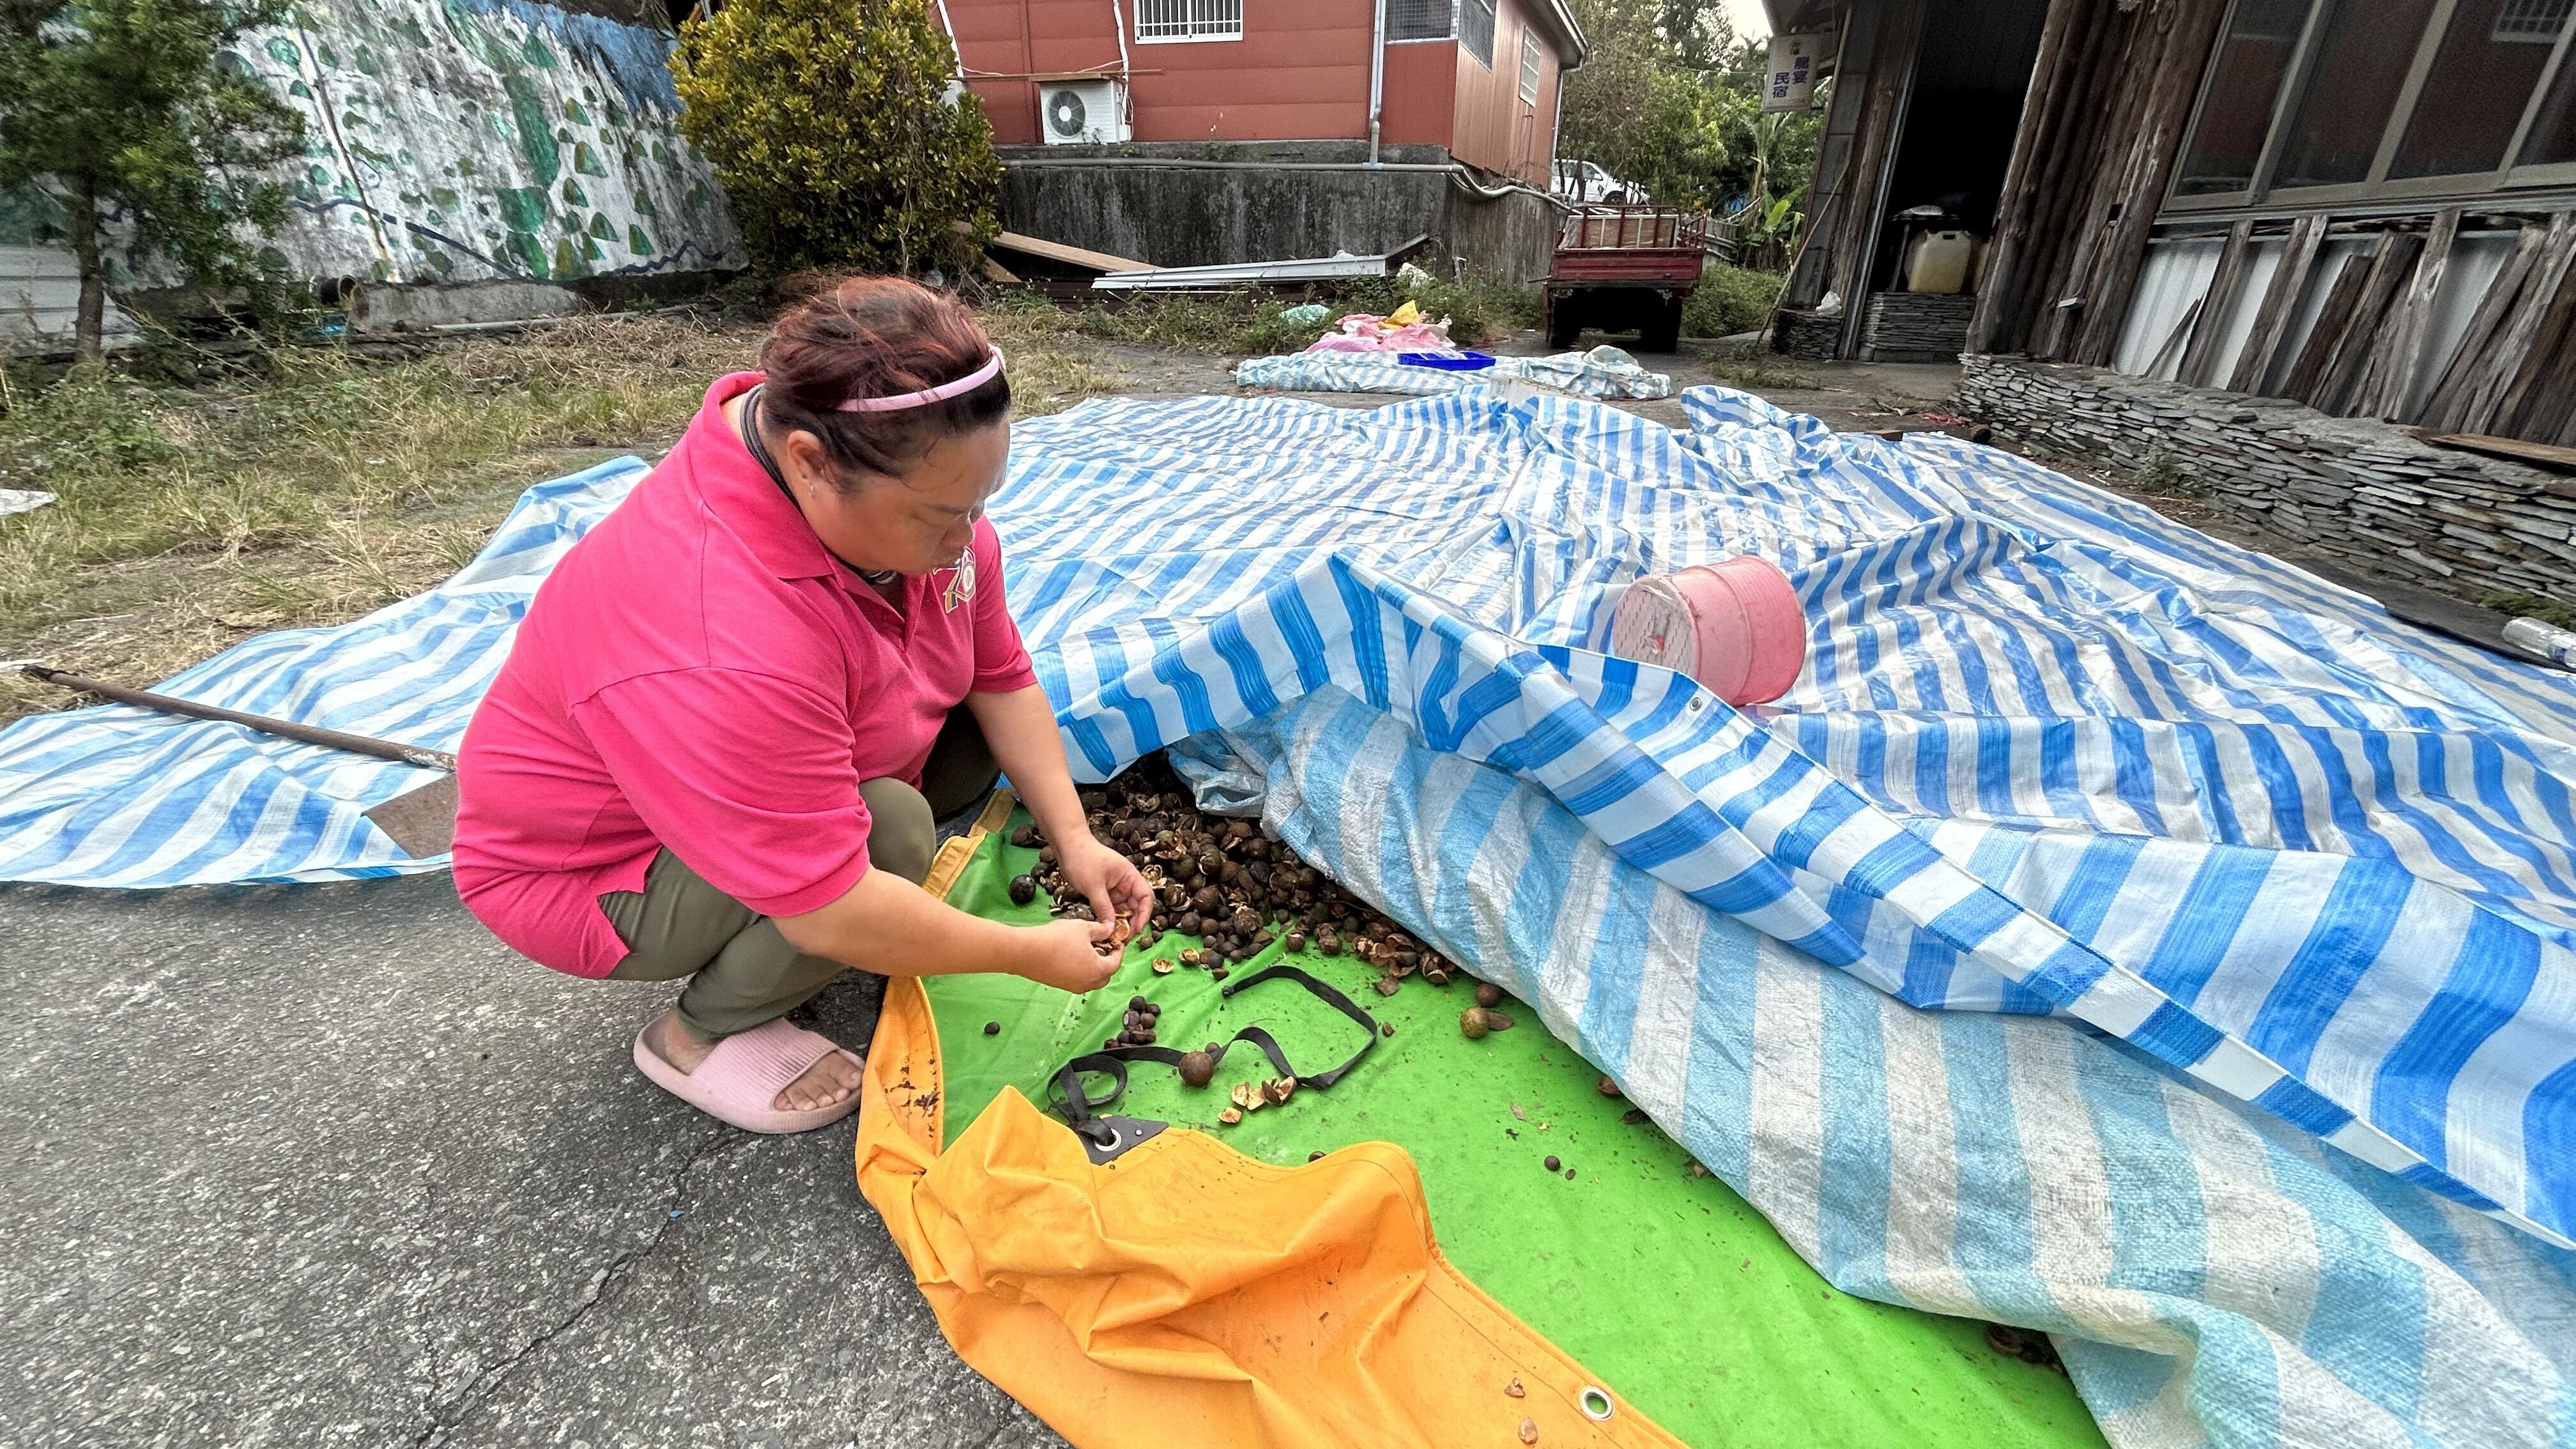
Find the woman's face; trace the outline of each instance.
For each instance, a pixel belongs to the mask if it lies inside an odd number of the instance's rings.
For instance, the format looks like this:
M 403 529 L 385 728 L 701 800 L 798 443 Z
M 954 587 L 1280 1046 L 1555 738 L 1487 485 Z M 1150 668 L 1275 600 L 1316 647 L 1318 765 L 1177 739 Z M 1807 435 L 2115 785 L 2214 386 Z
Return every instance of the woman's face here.
M 929 449 L 909 473 L 897 478 L 857 474 L 834 466 L 813 434 L 800 431 L 788 434 L 782 461 L 818 537 L 830 551 L 857 569 L 923 576 L 951 566 L 968 547 L 985 502 L 1002 484 L 1009 446 L 1010 428 L 1006 419 L 971 433 L 944 438 Z

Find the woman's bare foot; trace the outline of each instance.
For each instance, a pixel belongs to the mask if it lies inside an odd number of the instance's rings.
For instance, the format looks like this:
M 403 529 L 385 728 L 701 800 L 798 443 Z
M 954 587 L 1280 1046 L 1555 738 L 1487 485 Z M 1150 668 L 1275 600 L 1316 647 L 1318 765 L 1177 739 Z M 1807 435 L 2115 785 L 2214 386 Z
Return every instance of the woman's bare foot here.
M 771 1107 L 781 1111 L 800 1111 L 836 1105 L 856 1094 L 861 1084 L 861 1069 L 844 1054 L 836 1052 L 822 1059 L 775 1095 Z M 646 1046 L 683 1074 L 692 1073 L 712 1052 L 716 1042 L 699 1037 L 671 1012 L 657 1019 L 644 1035 Z

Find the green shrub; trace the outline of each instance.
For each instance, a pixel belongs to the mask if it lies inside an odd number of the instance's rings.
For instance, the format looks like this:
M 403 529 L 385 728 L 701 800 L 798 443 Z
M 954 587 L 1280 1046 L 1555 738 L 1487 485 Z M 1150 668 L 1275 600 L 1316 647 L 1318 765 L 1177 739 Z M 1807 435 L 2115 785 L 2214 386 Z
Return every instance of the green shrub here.
M 1722 337 L 1761 329 L 1767 325 L 1786 279 L 1782 275 L 1740 268 L 1713 260 L 1704 268 L 1701 283 L 1685 304 L 1682 331 L 1688 337 Z
M 832 0 L 733 0 L 684 24 L 671 64 L 685 107 L 678 121 L 684 133 L 714 164 L 755 265 L 774 274 L 806 269 L 864 268 L 913 273 L 938 264 L 959 270 L 998 229 L 993 208 L 1001 173 L 988 121 L 971 93 L 949 106 L 941 98 L 956 61 L 951 44 L 930 22 L 924 0 L 874 0 L 855 6 Z

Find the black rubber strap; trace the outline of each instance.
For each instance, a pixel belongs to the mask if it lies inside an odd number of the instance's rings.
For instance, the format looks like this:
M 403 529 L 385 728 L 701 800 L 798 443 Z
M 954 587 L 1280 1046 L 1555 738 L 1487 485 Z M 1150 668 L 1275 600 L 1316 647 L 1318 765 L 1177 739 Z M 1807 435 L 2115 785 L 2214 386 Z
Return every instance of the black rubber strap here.
M 1106 1142 L 1107 1127 L 1098 1121 L 1099 1112 L 1119 1101 L 1128 1086 L 1128 1062 L 1146 1061 L 1177 1067 L 1184 1052 L 1165 1046 L 1122 1046 L 1086 1053 L 1069 1061 L 1054 1074 L 1048 1090 L 1049 1103 L 1073 1129 L 1094 1141 Z M 1221 986 L 1221 996 L 1229 999 L 1244 990 L 1272 979 L 1291 979 L 1362 1027 L 1363 1042 L 1350 1058 L 1326 1071 L 1309 1075 L 1296 1072 L 1281 1045 L 1268 1030 L 1258 1025 L 1245 1025 L 1210 1055 L 1218 1066 L 1235 1042 L 1249 1042 L 1260 1051 L 1279 1075 L 1292 1077 L 1301 1088 L 1324 1089 L 1338 1082 L 1378 1043 L 1378 1023 L 1341 991 L 1297 968 L 1278 963 Z M 1105 1096 L 1094 1098 L 1085 1089 L 1082 1078 L 1091 1072 L 1112 1076 L 1114 1084 Z
M 1276 963 L 1237 981 L 1222 984 L 1221 995 L 1229 999 L 1241 991 L 1273 979 L 1291 979 L 1356 1023 L 1364 1033 L 1360 1047 L 1344 1063 L 1318 1074 L 1296 1076 L 1300 1087 L 1328 1088 L 1350 1071 L 1378 1042 L 1378 1023 L 1344 993 L 1300 969 L 1283 963 Z M 1256 1032 L 1272 1061 L 1286 1074 L 1291 1069 L 1266 1032 L 1257 1027 L 1249 1027 L 1240 1035 L 1251 1038 Z

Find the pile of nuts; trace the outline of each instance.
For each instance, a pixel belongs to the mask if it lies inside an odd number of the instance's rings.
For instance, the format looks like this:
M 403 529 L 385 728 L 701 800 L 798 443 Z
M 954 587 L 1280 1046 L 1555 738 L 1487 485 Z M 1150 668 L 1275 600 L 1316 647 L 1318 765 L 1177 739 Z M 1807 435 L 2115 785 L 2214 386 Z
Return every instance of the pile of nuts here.
M 1391 997 L 1405 978 L 1417 975 L 1433 986 L 1446 986 L 1460 969 L 1262 833 L 1251 820 L 1206 816 L 1158 753 L 1103 787 L 1084 788 L 1079 794 L 1093 836 L 1135 861 L 1157 898 L 1156 922 L 1202 944 L 1179 951 L 1177 965 L 1206 969 L 1215 981 L 1277 940 L 1292 954 L 1312 950 L 1330 958 L 1347 954 L 1379 969 L 1375 990 Z M 1091 920 L 1091 907 L 1070 888 L 1053 848 L 1035 824 L 1024 824 L 1012 836 L 1014 845 L 1040 848 L 1037 870 L 1010 883 L 1012 899 L 1022 903 L 1046 889 L 1056 915 Z M 1137 942 L 1150 950 L 1156 935 L 1148 929 Z
M 1154 1045 L 1161 1006 L 1140 994 L 1131 998 L 1123 1018 L 1121 1034 L 1104 1041 L 1104 1048 Z

